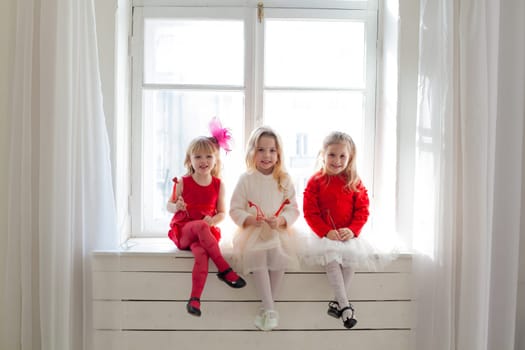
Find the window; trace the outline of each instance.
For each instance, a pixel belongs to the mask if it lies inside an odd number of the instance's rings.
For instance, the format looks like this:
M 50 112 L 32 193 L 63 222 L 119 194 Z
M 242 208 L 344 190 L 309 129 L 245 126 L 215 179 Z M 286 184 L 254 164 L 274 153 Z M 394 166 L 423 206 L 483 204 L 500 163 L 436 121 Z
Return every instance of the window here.
M 221 157 L 224 164 L 223 177 L 227 189 L 231 191 L 244 167 L 244 144 L 251 130 L 258 125 L 270 125 L 280 134 L 284 142 L 285 163 L 295 182 L 297 193 L 301 197 L 306 180 L 313 173 L 317 154 L 324 135 L 333 130 L 347 131 L 354 138 L 358 149 L 358 170 L 373 197 L 375 135 L 377 10 L 376 1 L 266 1 L 262 12 L 257 9 L 256 3 L 234 7 L 135 6 L 133 10 L 132 156 L 132 234 L 136 237 L 165 236 L 170 218 L 165 209 L 172 185 L 172 177 L 184 175 L 183 161 L 188 142 L 197 135 L 209 135 L 207 125 L 213 116 L 219 117 L 223 125 L 231 129 L 235 140 L 235 150 Z M 316 9 L 286 7 L 287 3 L 304 3 L 303 7 L 314 4 Z M 336 3 L 339 9 L 318 9 L 319 5 L 328 6 Z

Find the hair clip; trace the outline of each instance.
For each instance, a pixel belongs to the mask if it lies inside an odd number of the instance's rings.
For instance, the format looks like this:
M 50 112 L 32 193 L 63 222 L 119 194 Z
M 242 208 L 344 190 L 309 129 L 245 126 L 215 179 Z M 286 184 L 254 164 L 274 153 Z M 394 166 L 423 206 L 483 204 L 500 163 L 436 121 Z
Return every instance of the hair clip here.
M 227 128 L 223 128 L 221 123 L 217 117 L 213 117 L 209 124 L 209 129 L 212 136 L 217 142 L 220 148 L 224 149 L 227 153 L 232 150 L 231 144 L 232 140 L 231 130 Z

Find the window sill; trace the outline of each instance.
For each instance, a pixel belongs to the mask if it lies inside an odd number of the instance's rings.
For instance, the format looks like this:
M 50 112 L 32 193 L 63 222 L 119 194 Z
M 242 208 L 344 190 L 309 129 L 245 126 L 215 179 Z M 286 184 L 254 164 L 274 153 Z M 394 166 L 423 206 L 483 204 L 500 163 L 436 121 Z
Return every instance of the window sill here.
M 152 255 L 161 256 L 166 255 L 178 257 L 193 257 L 191 251 L 183 250 L 178 249 L 169 238 L 161 238 L 158 237 L 154 238 L 131 238 L 129 239 L 121 245 L 120 249 L 95 251 L 94 253 L 102 255 L 106 254 L 133 255 Z M 230 242 L 224 242 L 221 246 L 221 250 L 226 258 L 232 256 L 232 248 Z M 407 249 L 400 249 L 397 254 L 398 258 L 411 258 L 414 254 L 413 252 Z

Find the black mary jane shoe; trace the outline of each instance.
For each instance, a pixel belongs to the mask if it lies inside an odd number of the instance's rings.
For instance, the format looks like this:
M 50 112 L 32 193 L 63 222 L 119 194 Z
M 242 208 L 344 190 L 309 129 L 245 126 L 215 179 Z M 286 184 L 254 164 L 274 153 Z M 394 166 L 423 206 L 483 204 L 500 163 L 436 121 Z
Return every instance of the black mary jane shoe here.
M 194 316 L 199 317 L 201 316 L 201 311 L 199 308 L 192 305 L 191 306 L 191 301 L 196 301 L 200 302 L 200 299 L 196 297 L 191 297 L 188 301 L 187 306 L 186 304 L 187 312 L 190 314 Z
M 351 304 L 349 304 L 351 305 L 340 310 L 341 316 L 342 316 L 344 311 L 346 310 L 350 310 L 352 311 L 351 316 L 346 318 L 347 319 L 343 319 L 343 324 L 345 328 L 350 329 L 354 327 L 357 323 L 357 321 L 354 317 L 354 310 Z
M 234 270 L 230 267 L 229 268 L 221 272 L 217 273 L 217 277 L 222 281 L 226 283 L 229 286 L 233 288 L 241 288 L 245 286 L 246 282 L 240 275 L 236 281 L 230 281 L 226 279 L 226 275 L 230 272 Z
M 336 301 L 331 301 L 328 303 L 328 307 L 327 314 L 335 318 L 340 318 L 341 316 L 341 312 L 339 309 L 339 303 Z

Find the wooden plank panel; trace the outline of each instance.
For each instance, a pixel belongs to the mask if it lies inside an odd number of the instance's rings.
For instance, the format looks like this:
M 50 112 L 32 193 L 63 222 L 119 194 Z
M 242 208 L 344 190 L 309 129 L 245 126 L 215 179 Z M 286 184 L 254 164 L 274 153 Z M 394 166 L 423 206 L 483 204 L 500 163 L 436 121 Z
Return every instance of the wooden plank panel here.
M 99 329 L 155 330 L 256 330 L 253 321 L 259 307 L 260 302 L 204 302 L 201 307 L 203 314 L 200 318 L 189 315 L 186 311 L 185 302 L 145 302 L 131 301 L 125 302 L 99 301 L 94 303 L 94 328 Z M 331 317 L 326 314 L 327 302 L 276 302 L 276 309 L 280 313 L 279 330 L 306 330 L 343 329 L 342 320 Z M 411 307 L 408 301 L 388 302 L 357 302 L 353 303 L 358 321 L 356 329 L 411 329 Z M 235 315 L 229 318 L 224 315 Z
M 144 331 L 140 332 L 128 331 L 123 332 L 113 331 L 95 331 L 95 349 L 100 350 L 147 350 L 200 349 L 218 349 L 218 343 L 223 349 L 234 350 L 243 350 L 294 349 L 307 350 L 334 349 L 399 350 L 411 350 L 411 332 L 406 330 L 338 330 L 336 331 L 311 331 L 307 332 L 295 331 L 274 331 L 270 332 L 252 331 L 218 331 L 214 332 L 204 331 Z
M 191 271 L 193 266 L 193 257 L 190 252 L 184 251 L 175 251 L 177 252 L 163 253 L 160 252 L 156 253 L 129 253 L 123 252 L 119 254 L 99 253 L 94 254 L 93 271 L 157 271 L 172 272 Z M 386 266 L 382 272 L 411 272 L 411 259 L 410 255 L 402 255 Z M 322 267 L 306 266 L 301 266 L 301 272 L 323 272 Z M 210 262 L 210 272 L 216 272 L 216 267 Z M 231 262 L 231 256 L 225 253 L 225 258 Z M 368 272 L 363 270 L 358 270 L 358 272 Z
M 146 300 L 187 300 L 191 287 L 191 273 L 133 272 L 104 272 L 94 272 L 94 284 L 93 297 L 97 300 L 103 299 Z M 349 297 L 353 300 L 411 300 L 412 291 L 409 273 L 357 273 L 349 291 Z M 283 281 L 282 289 L 279 300 L 327 300 L 333 298 L 324 273 L 287 273 Z M 224 283 L 218 280 L 214 274 L 210 274 L 202 298 L 204 300 L 258 300 L 251 275 L 245 276 L 248 284 L 244 289 L 229 289 Z

